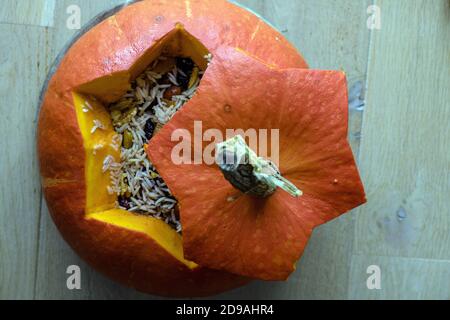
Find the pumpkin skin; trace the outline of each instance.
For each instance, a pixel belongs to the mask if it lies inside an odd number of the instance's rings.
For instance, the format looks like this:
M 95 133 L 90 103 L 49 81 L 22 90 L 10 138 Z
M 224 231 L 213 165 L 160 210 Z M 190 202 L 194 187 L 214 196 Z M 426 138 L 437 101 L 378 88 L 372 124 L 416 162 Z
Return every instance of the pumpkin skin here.
M 240 286 L 248 282 L 248 278 L 206 268 L 184 259 L 181 244 L 181 237 L 163 223 L 151 218 L 133 215 L 106 207 L 107 213 L 89 211 L 89 198 L 100 197 L 106 186 L 100 183 L 92 187 L 86 180 L 91 173 L 87 167 L 91 142 L 86 139 L 76 100 L 81 98 L 73 94 L 93 95 L 97 100 L 90 100 L 91 104 L 102 105 L 116 100 L 128 89 L 130 80 L 142 71 L 153 57 L 153 48 L 157 47 L 164 37 L 175 30 L 181 25 L 213 54 L 223 46 L 239 47 L 268 64 L 282 68 L 307 68 L 304 58 L 279 33 L 250 13 L 225 1 L 159 1 L 138 2 L 125 8 L 92 29 L 78 40 L 68 52 L 50 81 L 42 103 L 38 125 L 37 144 L 43 190 L 53 220 L 64 238 L 79 256 L 96 269 L 119 282 L 144 292 L 166 296 L 179 297 L 208 296 Z
M 184 255 L 188 259 L 205 266 L 263 280 L 285 280 L 295 269 L 295 264 L 301 255 L 314 228 L 366 202 L 364 190 L 347 138 L 348 132 L 348 104 L 346 78 L 344 72 L 301 69 L 278 69 L 267 65 L 234 48 L 223 48 L 218 50 L 204 76 L 198 92 L 149 143 L 147 150 L 151 160 L 179 202 L 183 234 Z M 202 135 L 210 129 L 219 130 L 224 138 L 228 129 L 237 130 L 279 130 L 279 168 L 282 175 L 304 192 L 298 199 L 279 189 L 268 198 L 259 198 L 245 194 L 234 188 L 224 177 L 217 164 L 197 163 L 188 160 L 180 164 L 174 164 L 172 150 L 176 150 L 179 140 L 173 139 L 175 131 L 185 130 L 189 133 L 187 143 L 196 155 L 201 151 L 203 155 L 210 142 L 203 139 L 203 149 L 196 152 L 195 145 L 199 132 L 195 130 L 195 122 L 202 124 Z

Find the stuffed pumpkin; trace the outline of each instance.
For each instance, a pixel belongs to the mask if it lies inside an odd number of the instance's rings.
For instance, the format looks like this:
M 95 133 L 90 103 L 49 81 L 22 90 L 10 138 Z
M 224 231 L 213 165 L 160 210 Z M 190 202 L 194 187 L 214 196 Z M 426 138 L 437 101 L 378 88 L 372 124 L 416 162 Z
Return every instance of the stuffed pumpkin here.
M 166 296 L 187 297 L 212 295 L 243 285 L 252 279 L 283 280 L 293 271 L 313 228 L 363 203 L 366 197 L 347 140 L 347 96 L 345 76 L 342 72 L 309 70 L 302 56 L 276 31 L 251 13 L 226 1 L 161 1 L 139 1 L 108 18 L 82 36 L 69 50 L 53 75 L 46 89 L 39 117 L 37 142 L 43 189 L 51 215 L 61 234 L 76 252 L 93 267 L 119 282 L 144 292 Z M 267 147 L 279 156 L 274 159 L 251 148 L 246 132 L 254 128 L 260 141 L 276 129 L 278 139 L 269 140 Z M 219 160 L 228 152 L 249 161 L 230 165 Z M 173 137 L 182 131 L 192 138 L 184 141 L 185 150 L 179 153 L 180 141 Z M 216 129 L 224 138 L 202 135 L 209 129 Z M 201 123 L 201 140 L 196 139 L 195 125 Z M 172 156 L 183 152 L 185 157 L 179 161 Z M 236 134 L 227 137 L 226 132 L 232 128 Z M 203 161 L 206 153 L 211 159 Z

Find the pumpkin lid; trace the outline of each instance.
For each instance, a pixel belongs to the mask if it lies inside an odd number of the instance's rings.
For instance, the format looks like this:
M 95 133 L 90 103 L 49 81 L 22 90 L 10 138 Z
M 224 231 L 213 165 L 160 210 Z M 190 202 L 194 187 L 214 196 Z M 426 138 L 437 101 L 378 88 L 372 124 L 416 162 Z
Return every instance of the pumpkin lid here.
M 314 227 L 331 220 L 365 202 L 365 195 L 352 152 L 347 140 L 348 106 L 346 79 L 343 72 L 300 69 L 275 69 L 235 48 L 224 48 L 217 51 L 203 78 L 197 93 L 149 143 L 147 154 L 179 202 L 181 220 L 183 227 L 183 244 L 185 257 L 201 265 L 245 276 L 267 280 L 285 280 L 295 269 L 295 264 L 302 253 Z M 268 140 L 267 149 L 272 150 L 271 159 L 276 158 L 281 175 L 302 191 L 303 195 L 296 197 L 279 188 L 269 196 L 262 198 L 240 191 L 227 180 L 216 162 L 212 162 L 215 146 L 224 141 L 231 128 L 235 134 L 256 132 L 259 143 Z

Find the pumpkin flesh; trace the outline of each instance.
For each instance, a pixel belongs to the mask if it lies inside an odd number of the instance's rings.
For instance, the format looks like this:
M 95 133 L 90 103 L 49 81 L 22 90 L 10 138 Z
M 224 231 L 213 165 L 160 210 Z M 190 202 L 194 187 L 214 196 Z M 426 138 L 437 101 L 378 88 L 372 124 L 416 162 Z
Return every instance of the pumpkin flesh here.
M 130 73 L 121 73 L 96 80 L 88 84 L 80 86 L 77 91 L 73 93 L 74 104 L 85 150 L 86 186 L 87 190 L 86 197 L 86 217 L 121 227 L 127 229 L 144 233 L 152 238 L 164 249 L 189 268 L 196 268 L 197 264 L 184 259 L 181 236 L 173 232 L 169 225 L 158 219 L 146 216 L 138 216 L 117 206 L 118 197 L 117 193 L 113 193 L 107 190 L 111 185 L 111 172 L 104 170 L 104 161 L 108 156 L 116 163 L 121 163 L 120 148 L 113 148 L 114 138 L 117 134 L 112 125 L 111 116 L 100 100 L 107 101 L 115 98 L 117 94 L 122 94 L 131 88 L 130 83 L 134 74 L 140 70 L 146 62 L 149 66 L 162 55 L 189 57 L 205 71 L 208 63 L 205 58 L 209 53 L 205 47 L 196 39 L 183 29 L 182 25 L 177 25 L 175 29 L 162 39 L 131 68 Z M 93 125 L 96 121 L 103 126 L 94 130 Z M 101 146 L 98 150 L 95 146 Z
M 83 142 L 85 147 L 86 167 L 86 218 L 100 221 L 134 231 L 142 232 L 149 236 L 177 259 L 190 268 L 195 268 L 196 264 L 184 259 L 183 254 L 181 237 L 177 234 L 165 223 L 157 219 L 149 217 L 138 216 L 122 209 L 116 209 L 117 198 L 117 194 L 110 194 L 107 189 L 110 184 L 110 173 L 105 173 L 102 168 L 104 159 L 108 156 L 113 156 L 116 161 L 120 162 L 120 152 L 111 146 L 115 132 L 112 127 L 110 116 L 105 107 L 99 104 L 96 100 L 74 93 L 74 104 L 77 111 L 78 121 L 83 138 Z M 98 130 L 93 134 L 91 133 L 93 120 L 99 120 L 105 125 L 104 129 Z M 94 109 L 87 112 L 83 111 L 88 103 Z M 99 149 L 94 152 L 95 145 L 102 144 L 103 148 Z

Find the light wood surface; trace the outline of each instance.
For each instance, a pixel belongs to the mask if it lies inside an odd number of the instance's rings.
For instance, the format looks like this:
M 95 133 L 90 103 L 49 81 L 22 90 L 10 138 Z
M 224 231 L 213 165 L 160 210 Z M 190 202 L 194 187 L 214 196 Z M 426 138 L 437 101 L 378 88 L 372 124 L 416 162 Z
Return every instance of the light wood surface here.
M 212 298 L 259 299 L 450 299 L 450 125 L 450 1 L 443 0 L 239 0 L 241 4 L 248 6 L 273 24 L 300 49 L 312 68 L 345 70 L 350 87 L 359 83 L 365 91 L 366 103 L 364 111 L 351 109 L 349 137 L 368 193 L 368 204 L 317 229 L 312 238 L 295 274 L 285 283 L 256 282 L 246 287 Z M 35 131 L 39 92 L 51 64 L 60 50 L 76 31 L 66 27 L 68 5 L 80 6 L 83 25 L 98 13 L 124 2 L 120 0 L 3 0 L 0 15 L 0 92 L 1 98 L 0 139 L 0 299 L 156 299 L 118 285 L 91 269 L 79 259 L 62 239 L 51 221 L 40 191 L 35 148 Z M 80 265 L 82 272 L 82 290 L 69 291 L 66 286 L 66 268 L 70 265 Z M 381 290 L 369 290 L 366 285 L 367 267 L 377 265 L 381 270 Z M 374 4 L 381 8 L 381 30 L 368 30 L 367 25 L 367 8 Z

